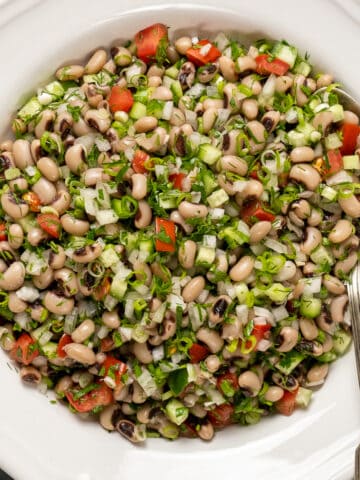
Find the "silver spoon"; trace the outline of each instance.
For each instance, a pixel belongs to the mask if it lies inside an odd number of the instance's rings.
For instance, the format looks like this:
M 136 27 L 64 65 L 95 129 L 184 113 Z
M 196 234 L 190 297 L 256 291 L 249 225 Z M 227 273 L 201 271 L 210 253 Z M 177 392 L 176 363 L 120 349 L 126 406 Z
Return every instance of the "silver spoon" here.
M 342 89 L 338 87 L 335 88 L 330 91 L 333 92 L 337 95 L 339 99 L 339 103 L 343 105 L 345 110 L 349 110 L 351 111 L 360 117 L 360 103 L 359 103 L 349 94 Z M 327 87 L 322 87 L 315 92 L 315 94 L 322 93 L 326 91 Z

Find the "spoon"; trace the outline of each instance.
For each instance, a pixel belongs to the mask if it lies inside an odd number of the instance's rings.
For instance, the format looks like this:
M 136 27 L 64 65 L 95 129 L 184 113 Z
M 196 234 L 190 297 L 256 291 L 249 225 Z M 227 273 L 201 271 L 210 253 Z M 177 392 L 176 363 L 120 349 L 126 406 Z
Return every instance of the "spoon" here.
M 360 103 L 359 103 L 349 94 L 342 89 L 338 87 L 336 87 L 330 91 L 334 92 L 337 95 L 339 99 L 339 103 L 343 105 L 345 110 L 349 110 L 351 111 L 360 117 Z M 318 94 L 322 93 L 326 91 L 327 87 L 323 87 L 319 89 L 314 93 Z

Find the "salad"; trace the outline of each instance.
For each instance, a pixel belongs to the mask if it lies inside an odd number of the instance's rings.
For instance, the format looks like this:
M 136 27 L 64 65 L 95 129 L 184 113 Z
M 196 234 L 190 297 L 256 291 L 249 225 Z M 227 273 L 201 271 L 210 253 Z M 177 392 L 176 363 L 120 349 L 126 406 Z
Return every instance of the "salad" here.
M 275 412 L 290 416 L 296 408 L 308 408 L 314 391 L 325 382 L 332 362 L 345 353 L 351 342 L 345 283 L 358 260 L 360 203 L 359 118 L 340 104 L 330 73 L 315 74 L 308 58 L 287 42 L 260 40 L 247 47 L 220 32 L 214 39 L 182 37 L 170 42 L 166 25 L 156 23 L 138 32 L 130 42 L 93 52 L 85 65 L 60 66 L 52 80 L 19 109 L 12 125 L 15 138 L 0 142 L 0 301 L 0 345 L 19 366 L 22 380 L 43 390 L 54 389 L 58 399 L 77 415 L 95 417 L 106 430 L 116 431 L 134 443 L 161 436 L 172 440 L 182 436 L 211 440 L 215 431 L 232 424 L 250 425 Z

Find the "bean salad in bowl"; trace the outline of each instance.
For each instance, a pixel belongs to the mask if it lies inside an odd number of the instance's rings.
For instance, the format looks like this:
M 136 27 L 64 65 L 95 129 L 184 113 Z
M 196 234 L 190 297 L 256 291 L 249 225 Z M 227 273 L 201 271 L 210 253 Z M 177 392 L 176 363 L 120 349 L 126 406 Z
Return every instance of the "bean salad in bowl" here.
M 308 58 L 285 41 L 260 40 L 246 47 L 222 32 L 212 39 L 185 36 L 170 42 L 166 25 L 156 23 L 136 33 L 133 40 L 91 53 L 84 64 L 60 66 L 51 82 L 40 88 L 19 110 L 12 124 L 15 138 L 0 142 L 1 221 L 0 228 L 0 345 L 20 367 L 21 379 L 43 391 L 54 389 L 58 399 L 77 415 L 97 418 L 104 429 L 118 432 L 134 443 L 159 436 L 171 439 L 184 436 L 211 440 L 215 431 L 232 424 L 250 425 L 275 412 L 290 416 L 296 408 L 308 408 L 314 391 L 324 383 L 333 361 L 346 352 L 351 342 L 345 283 L 358 260 L 360 203 L 359 118 L 340 104 L 331 73 L 314 73 Z

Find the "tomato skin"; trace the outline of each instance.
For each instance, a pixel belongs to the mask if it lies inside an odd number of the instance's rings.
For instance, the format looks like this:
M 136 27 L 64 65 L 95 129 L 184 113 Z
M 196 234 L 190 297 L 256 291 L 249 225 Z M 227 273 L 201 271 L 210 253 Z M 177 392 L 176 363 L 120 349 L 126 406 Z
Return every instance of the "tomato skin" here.
M 31 346 L 36 344 L 36 343 L 29 334 L 23 332 L 17 340 L 10 353 L 11 358 L 24 365 L 28 365 L 39 355 L 39 351 L 35 348 L 31 351 L 29 351 Z
M 64 358 L 67 356 L 65 350 L 64 352 L 64 347 L 70 343 L 74 342 L 73 341 L 70 335 L 66 334 L 63 334 L 59 341 L 57 349 L 57 356 L 60 358 Z
M 230 404 L 224 404 L 216 406 L 212 411 L 208 412 L 208 418 L 212 424 L 216 428 L 222 428 L 229 425 L 233 423 L 232 417 L 234 413 L 234 407 Z
M 343 169 L 343 161 L 341 153 L 337 150 L 329 150 L 328 152 L 327 150 L 327 155 L 329 163 L 329 168 L 324 168 L 323 173 L 325 176 L 329 176 L 334 174 L 338 172 Z
M 183 189 L 183 185 L 182 187 L 183 181 L 186 176 L 184 173 L 176 173 L 174 174 L 170 174 L 169 177 L 170 182 L 173 183 L 174 188 L 175 188 L 182 191 Z
M 103 382 L 98 382 L 99 387 L 88 393 L 84 395 L 79 399 L 75 400 L 73 391 L 69 391 L 65 392 L 65 396 L 71 405 L 76 411 L 81 413 L 88 412 L 92 410 L 96 407 L 103 406 L 107 406 L 113 402 L 113 393 L 111 389 Z
M 293 412 L 295 408 L 295 404 L 296 398 L 298 392 L 298 388 L 295 390 L 290 392 L 285 390 L 283 396 L 280 400 L 275 403 L 275 407 L 277 411 L 281 414 L 286 416 L 290 416 Z
M 190 362 L 194 364 L 198 363 L 202 360 L 210 353 L 209 349 L 205 346 L 195 343 L 194 342 L 190 348 L 189 348 L 188 352 L 190 356 Z
M 1 223 L 0 226 L 0 241 L 5 241 L 7 240 L 7 236 L 6 229 L 7 231 L 6 225 L 5 223 Z
M 264 338 L 267 332 L 271 329 L 271 325 L 269 324 L 256 324 L 258 325 L 254 325 L 251 335 L 255 337 L 257 341 L 257 343 Z
M 37 222 L 42 230 L 43 230 L 51 236 L 55 238 L 59 238 L 60 237 L 61 229 L 61 223 L 57 215 L 50 213 L 45 213 L 37 216 Z
M 148 172 L 148 167 L 147 169 L 146 165 L 149 164 L 150 156 L 145 152 L 141 150 L 136 150 L 136 151 L 132 160 L 132 167 L 135 172 L 135 173 L 139 173 L 144 174 Z
M 360 129 L 359 125 L 347 123 L 344 123 L 342 126 L 341 131 L 343 139 L 343 143 L 340 151 L 342 155 L 352 155 L 355 151 L 357 143 L 357 139 L 360 133 Z
M 147 64 L 155 60 L 156 56 L 157 50 L 162 39 L 164 39 L 167 43 L 168 37 L 167 27 L 164 24 L 156 23 L 138 32 L 135 36 L 135 42 L 137 49 L 137 56 L 143 61 Z
M 227 381 L 230 385 L 235 391 L 239 389 L 238 378 L 238 376 L 234 373 L 229 371 L 221 375 L 217 378 L 217 389 L 223 394 L 225 393 L 222 388 L 222 382 Z
M 186 55 L 189 61 L 193 62 L 197 66 L 202 66 L 215 61 L 215 60 L 221 56 L 220 50 L 215 46 L 207 39 L 200 40 L 195 46 L 191 47 L 186 51 Z M 208 52 L 204 55 L 201 54 L 201 50 L 204 46 L 209 44 L 211 46 Z
M 174 252 L 175 250 L 176 236 L 175 223 L 171 221 L 157 217 L 156 216 L 155 223 L 155 228 L 156 234 L 161 234 L 159 233 L 164 232 L 169 238 L 169 243 L 161 240 L 157 238 L 155 243 L 155 247 L 158 252 Z
M 111 374 L 112 372 L 111 378 L 116 377 L 114 378 L 116 385 L 118 385 L 123 382 L 122 381 L 121 379 L 123 374 L 127 371 L 127 365 L 121 361 L 112 356 L 108 355 L 102 365 L 105 371 L 104 376 L 108 375 L 110 369 Z
M 33 192 L 28 192 L 24 194 L 22 198 L 28 204 L 31 211 L 34 212 L 38 212 L 40 211 L 41 201 L 37 194 Z
M 273 74 L 280 76 L 285 74 L 289 68 L 289 64 L 281 60 L 276 58 L 272 60 L 269 60 L 269 54 L 260 54 L 255 59 L 257 66 L 257 71 L 260 75 Z
M 115 112 L 120 111 L 129 112 L 134 102 L 133 96 L 130 90 L 126 88 L 116 85 L 112 87 L 108 100 L 111 112 Z
M 271 213 L 264 210 L 261 204 L 258 200 L 252 200 L 249 202 L 244 204 L 241 210 L 240 215 L 243 221 L 248 224 L 252 224 L 251 217 L 256 217 L 260 221 L 268 221 L 273 222 L 275 219 L 275 215 Z
M 94 291 L 92 296 L 96 301 L 100 301 L 110 292 L 111 284 L 109 277 L 104 277 L 100 284 L 96 287 Z

